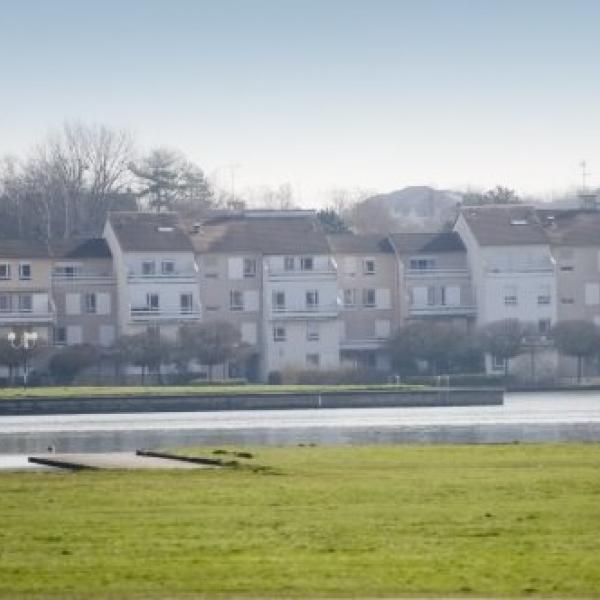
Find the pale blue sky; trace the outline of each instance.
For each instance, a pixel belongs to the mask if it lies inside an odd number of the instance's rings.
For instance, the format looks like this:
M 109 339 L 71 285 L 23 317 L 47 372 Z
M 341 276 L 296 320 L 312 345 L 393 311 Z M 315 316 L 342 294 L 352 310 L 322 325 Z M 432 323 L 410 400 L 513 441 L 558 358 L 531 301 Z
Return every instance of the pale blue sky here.
M 580 180 L 578 162 L 587 158 L 594 183 L 600 185 L 600 1 L 504 0 L 363 0 L 119 0 L 0 0 L 0 154 L 24 152 L 50 129 L 71 118 L 131 129 L 143 147 L 163 145 L 181 149 L 209 173 L 225 164 L 238 163 L 235 187 L 291 183 L 305 206 L 322 201 L 330 188 L 356 186 L 386 191 L 411 184 L 429 184 L 445 187 L 509 185 L 522 193 L 546 193 L 576 185 Z

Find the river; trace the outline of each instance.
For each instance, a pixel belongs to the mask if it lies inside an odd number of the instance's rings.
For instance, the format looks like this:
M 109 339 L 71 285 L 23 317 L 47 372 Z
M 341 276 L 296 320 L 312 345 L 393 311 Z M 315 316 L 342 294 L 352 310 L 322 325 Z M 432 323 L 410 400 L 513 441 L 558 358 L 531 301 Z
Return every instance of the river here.
M 237 445 L 276 444 L 281 445 L 308 444 L 427 443 L 492 443 L 582 441 L 600 441 L 600 391 L 569 391 L 565 392 L 542 392 L 508 393 L 503 406 L 461 407 L 287 410 L 120 414 L 29 416 L 0 417 L 0 467 L 22 461 L 21 457 L 29 453 L 45 452 L 50 446 L 58 452 L 92 452 L 125 451 L 143 447 L 233 444 Z

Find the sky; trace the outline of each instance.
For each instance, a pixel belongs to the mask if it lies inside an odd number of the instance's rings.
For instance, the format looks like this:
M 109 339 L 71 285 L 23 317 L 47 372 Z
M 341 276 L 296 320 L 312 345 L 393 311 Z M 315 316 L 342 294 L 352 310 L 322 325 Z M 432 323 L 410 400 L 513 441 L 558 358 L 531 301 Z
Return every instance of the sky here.
M 51 130 L 73 120 L 131 130 L 142 149 L 163 146 L 181 150 L 220 185 L 240 191 L 290 183 L 301 206 L 325 205 L 333 188 L 367 189 L 385 192 L 411 185 L 430 185 L 447 189 L 486 189 L 501 183 L 523 194 L 548 198 L 581 183 L 580 161 L 587 160 L 590 185 L 600 185 L 600 3 L 596 0 L 116 0 L 0 0 L 0 153 L 22 156 Z

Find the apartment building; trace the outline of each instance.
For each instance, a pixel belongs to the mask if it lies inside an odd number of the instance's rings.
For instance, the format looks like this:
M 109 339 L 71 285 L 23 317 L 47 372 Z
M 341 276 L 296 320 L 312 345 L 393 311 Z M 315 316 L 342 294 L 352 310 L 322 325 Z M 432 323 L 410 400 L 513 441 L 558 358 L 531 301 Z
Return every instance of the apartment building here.
M 399 288 L 399 302 L 402 302 L 404 318 L 408 321 L 423 319 L 432 319 L 444 321 L 469 330 L 476 317 L 475 301 L 467 259 L 466 247 L 457 232 L 439 232 L 437 233 L 400 233 L 390 235 L 390 241 L 399 262 L 400 283 Z
M 199 322 L 201 315 L 201 308 L 197 272 L 193 247 L 189 237 L 179 222 L 177 215 L 170 213 L 152 213 L 121 212 L 110 213 L 104 231 L 104 237 L 112 255 L 116 278 L 118 335 L 139 333 L 150 328 L 174 339 L 181 324 Z
M 380 235 L 335 234 L 327 237 L 337 266 L 338 295 L 341 301 L 340 323 L 340 358 L 342 366 L 349 367 L 389 369 L 389 356 L 385 348 L 387 341 L 401 323 L 398 262 L 389 239 Z
M 55 310 L 51 293 L 51 264 L 50 251 L 47 245 L 32 240 L 4 239 L 0 241 L 0 337 L 6 338 L 9 332 L 29 331 L 37 333 L 41 344 L 52 338 L 52 330 L 55 319 Z
M 113 270 L 112 256 L 105 239 L 70 240 L 52 243 L 52 269 L 51 273 L 52 295 L 56 311 L 56 315 L 51 342 L 56 346 L 79 344 L 84 342 L 104 347 L 111 347 L 116 340 L 117 310 L 116 279 Z
M 245 211 L 215 217 L 191 227 L 191 234 L 200 270 L 202 299 L 206 319 L 224 319 L 239 325 L 243 341 L 256 348 L 256 370 L 259 378 L 265 380 L 270 373 L 289 369 L 334 368 L 339 367 L 339 332 L 338 319 L 340 307 L 337 291 L 337 270 L 325 235 L 313 211 Z
M 556 267 L 547 235 L 534 209 L 527 205 L 468 207 L 462 209 L 454 228 L 465 244 L 475 293 L 477 325 L 509 319 L 517 319 L 521 322 L 529 324 L 536 330 L 540 339 L 548 333 L 557 319 Z M 490 371 L 502 371 L 505 363 L 493 357 L 488 357 L 487 366 Z

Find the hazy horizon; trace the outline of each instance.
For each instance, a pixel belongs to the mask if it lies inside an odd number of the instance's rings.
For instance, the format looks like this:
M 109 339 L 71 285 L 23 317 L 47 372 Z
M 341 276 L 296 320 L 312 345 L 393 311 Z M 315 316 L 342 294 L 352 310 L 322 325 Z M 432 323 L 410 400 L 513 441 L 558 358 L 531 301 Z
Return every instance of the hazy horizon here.
M 600 88 L 596 23 L 600 21 L 600 4 L 592 1 L 424 1 L 420 2 L 332 0 L 326 1 L 225 0 L 219 3 L 183 0 L 167 3 L 156 0 L 121 2 L 110 0 L 98 5 L 61 0 L 51 3 L 33 0 L 17 3 L 3 1 L 1 50 L 6 58 L 2 81 L 0 154 L 22 155 L 51 129 L 59 128 L 66 119 L 130 129 L 143 149 L 164 146 L 181 150 L 225 190 L 230 186 L 230 166 L 235 165 L 236 192 L 290 183 L 301 206 L 319 206 L 334 188 L 359 188 L 384 193 L 411 185 L 429 185 L 441 189 L 486 189 L 501 183 L 524 195 L 545 199 L 581 184 L 580 160 L 587 160 L 590 186 L 600 185 L 600 115 L 597 110 Z

